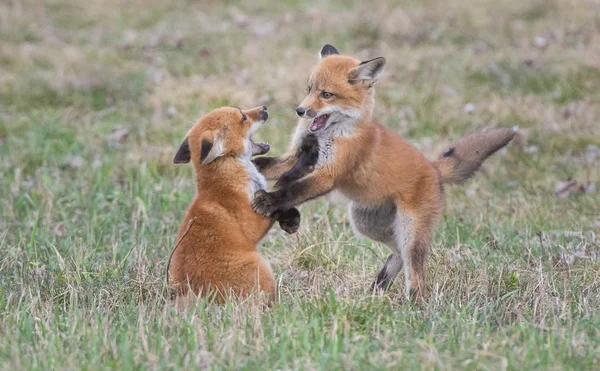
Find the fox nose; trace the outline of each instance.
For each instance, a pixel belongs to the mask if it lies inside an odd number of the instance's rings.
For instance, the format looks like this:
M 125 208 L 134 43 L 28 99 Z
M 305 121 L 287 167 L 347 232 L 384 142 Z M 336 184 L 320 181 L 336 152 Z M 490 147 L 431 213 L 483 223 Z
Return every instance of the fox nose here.
M 297 106 L 296 112 L 298 116 L 302 117 L 306 112 L 306 111 L 303 107 L 299 106 L 298 108 Z
M 262 108 L 260 112 L 262 120 L 267 120 L 269 115 L 268 116 L 268 111 L 266 106 L 262 106 Z

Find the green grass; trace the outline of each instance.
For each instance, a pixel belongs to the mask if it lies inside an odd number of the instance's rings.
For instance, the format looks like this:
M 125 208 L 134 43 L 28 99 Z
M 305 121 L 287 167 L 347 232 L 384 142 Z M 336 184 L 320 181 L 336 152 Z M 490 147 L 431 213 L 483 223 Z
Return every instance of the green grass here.
M 590 369 L 600 368 L 600 199 L 597 193 L 575 193 L 562 200 L 553 195 L 555 183 L 569 178 L 599 184 L 600 110 L 597 16 L 598 6 L 590 2 L 452 1 L 382 1 L 376 5 L 347 0 L 313 1 L 299 5 L 292 1 L 164 2 L 85 2 L 24 0 L 0 4 L 0 258 L 0 369 L 368 369 L 465 369 L 469 370 Z M 237 301 L 220 308 L 201 302 L 189 312 L 178 314 L 164 295 L 164 270 L 183 212 L 194 193 L 191 167 L 172 165 L 172 155 L 191 124 L 202 114 L 223 104 L 245 107 L 268 104 L 272 118 L 257 138 L 271 143 L 273 154 L 283 153 L 295 127 L 294 108 L 303 97 L 305 82 L 320 46 L 328 42 L 361 59 L 385 56 L 389 63 L 378 85 L 376 119 L 408 138 L 432 159 L 462 135 L 487 127 L 520 125 L 520 139 L 488 161 L 483 172 L 463 187 L 447 187 L 447 210 L 435 236 L 427 268 L 427 301 L 419 306 L 405 300 L 399 282 L 386 295 L 374 296 L 367 289 L 388 255 L 387 248 L 353 235 L 344 206 L 324 198 L 301 206 L 303 219 L 299 235 L 289 237 L 275 227 L 260 244 L 261 253 L 272 263 L 279 283 L 279 305 L 265 311 Z M 121 128 L 129 131 L 121 141 L 109 140 L 110 135 Z M 547 46 L 535 46 L 534 37 L 545 37 Z M 464 108 L 469 102 L 477 108 L 469 114 Z

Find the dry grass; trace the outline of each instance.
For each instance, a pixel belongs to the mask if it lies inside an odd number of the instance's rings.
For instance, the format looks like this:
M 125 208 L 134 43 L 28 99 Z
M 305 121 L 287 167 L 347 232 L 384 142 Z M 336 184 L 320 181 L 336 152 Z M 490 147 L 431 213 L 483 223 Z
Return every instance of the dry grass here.
M 572 193 L 562 200 L 554 195 L 555 183 L 569 179 L 598 184 L 600 153 L 600 6 L 597 1 L 386 1 L 364 4 L 350 0 L 312 1 L 201 2 L 123 1 L 7 0 L 0 3 L 0 237 L 0 369 L 202 368 L 289 369 L 596 369 L 600 361 L 600 261 L 600 200 L 598 192 Z M 376 117 L 411 140 L 431 158 L 461 135 L 487 127 L 520 125 L 522 135 L 507 149 L 489 160 L 483 173 L 463 187 L 447 189 L 447 213 L 436 234 L 428 268 L 428 302 L 420 308 L 403 301 L 399 284 L 387 296 L 373 297 L 367 289 L 388 253 L 385 248 L 352 235 L 343 204 L 324 199 L 302 206 L 303 222 L 298 236 L 288 236 L 274 228 L 260 248 L 273 264 L 280 284 L 280 306 L 264 312 L 238 302 L 221 309 L 199 303 L 197 310 L 178 316 L 162 298 L 164 268 L 181 218 L 194 190 L 190 168 L 171 165 L 172 152 L 198 115 L 225 104 L 248 107 L 266 103 L 272 113 L 271 125 L 257 135 L 271 144 L 274 155 L 283 152 L 295 125 L 294 108 L 303 96 L 308 72 L 324 42 L 360 58 L 386 56 L 389 65 L 378 87 Z

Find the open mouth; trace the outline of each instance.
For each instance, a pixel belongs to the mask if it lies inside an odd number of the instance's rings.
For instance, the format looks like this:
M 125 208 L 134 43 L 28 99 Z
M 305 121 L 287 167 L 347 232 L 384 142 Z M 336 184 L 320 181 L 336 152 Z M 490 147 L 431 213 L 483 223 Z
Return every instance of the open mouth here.
M 251 148 L 252 156 L 261 155 L 268 153 L 270 149 L 270 145 L 268 143 L 262 142 L 256 142 L 252 139 L 255 129 L 249 133 L 249 137 L 248 138 L 250 142 Z M 253 127 L 257 128 L 265 122 L 263 121 L 259 122 L 255 122 Z
M 314 118 L 309 128 L 311 132 L 315 132 L 321 129 L 325 126 L 330 115 L 328 114 L 323 114 Z
M 252 156 L 261 155 L 268 153 L 270 149 L 270 145 L 268 143 L 262 142 L 255 142 L 250 139 L 250 141 L 252 149 Z

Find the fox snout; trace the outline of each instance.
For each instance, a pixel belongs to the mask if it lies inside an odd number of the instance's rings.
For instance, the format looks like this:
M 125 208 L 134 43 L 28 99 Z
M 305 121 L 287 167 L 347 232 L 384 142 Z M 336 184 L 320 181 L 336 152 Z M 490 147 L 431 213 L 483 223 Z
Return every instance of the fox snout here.
M 299 106 L 298 108 L 297 106 L 296 112 L 299 117 L 314 118 L 317 114 L 314 110 L 310 109 L 307 109 L 301 106 Z
M 257 107 L 244 111 L 243 113 L 247 115 L 254 121 L 265 121 L 267 120 L 269 116 L 267 107 L 263 105 L 264 106 Z
M 312 119 L 316 117 L 322 109 L 326 107 L 327 103 L 322 102 L 319 98 L 314 96 L 314 94 L 309 93 L 300 103 L 296 109 L 296 112 L 299 117 L 308 119 Z

